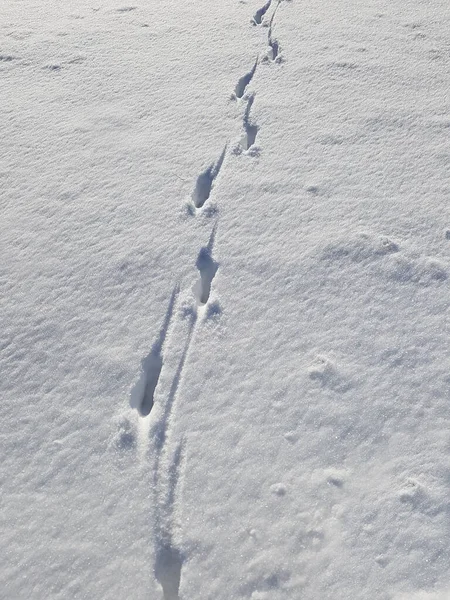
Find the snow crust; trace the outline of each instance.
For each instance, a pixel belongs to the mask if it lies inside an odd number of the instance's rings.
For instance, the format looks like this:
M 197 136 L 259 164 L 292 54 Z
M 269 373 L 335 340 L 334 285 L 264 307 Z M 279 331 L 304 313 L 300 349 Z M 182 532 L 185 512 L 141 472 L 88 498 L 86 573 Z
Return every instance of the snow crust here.
M 123 4 L 116 0 L 65 2 L 13 0 L 0 6 L 0 70 L 2 81 L 0 168 L 1 210 L 1 483 L 2 487 L 0 597 L 7 599 L 82 599 L 229 600 L 443 600 L 450 597 L 450 367 L 449 363 L 450 187 L 450 6 L 446 0 L 349 0 L 343 4 L 330 0 L 196 0 Z

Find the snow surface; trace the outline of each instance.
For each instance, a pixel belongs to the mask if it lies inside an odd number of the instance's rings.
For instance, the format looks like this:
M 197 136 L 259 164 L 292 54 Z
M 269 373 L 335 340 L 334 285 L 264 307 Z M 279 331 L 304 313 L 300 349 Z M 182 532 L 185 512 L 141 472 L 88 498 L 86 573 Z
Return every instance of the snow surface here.
M 296 600 L 444 600 L 450 597 L 450 343 L 448 319 L 450 260 L 450 5 L 447 0 L 195 0 L 124 4 L 117 0 L 11 0 L 0 5 L 1 139 L 0 153 L 1 219 L 1 536 L 0 597 L 5 599 Z

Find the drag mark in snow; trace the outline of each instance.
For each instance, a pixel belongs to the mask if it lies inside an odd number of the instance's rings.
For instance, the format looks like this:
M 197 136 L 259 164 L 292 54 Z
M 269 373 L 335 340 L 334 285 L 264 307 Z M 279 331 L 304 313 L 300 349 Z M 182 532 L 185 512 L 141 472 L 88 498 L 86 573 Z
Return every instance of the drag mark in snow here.
M 247 88 L 251 81 L 255 73 L 258 63 L 258 57 L 257 57 L 253 66 L 251 70 L 239 79 L 238 83 L 236 85 L 235 89 L 234 96 L 239 99 L 243 97 Z
M 178 600 L 183 558 L 175 539 L 177 524 L 175 517 L 176 499 L 177 490 L 183 461 L 183 441 L 179 444 L 172 458 L 170 458 L 170 448 L 167 442 L 170 435 L 170 425 L 177 394 L 196 323 L 197 314 L 194 310 L 190 316 L 190 320 L 185 345 L 166 401 L 161 419 L 153 428 L 151 432 L 154 439 L 156 455 L 154 473 L 155 511 L 155 558 L 154 573 L 163 590 L 164 600 Z
M 195 188 L 192 197 L 195 208 L 202 208 L 207 200 L 209 199 L 213 186 L 215 180 L 219 174 L 222 167 L 226 152 L 227 147 L 226 144 L 218 160 L 210 166 L 198 176 Z
M 197 314 L 194 309 L 189 316 L 189 322 L 187 335 L 185 345 L 175 374 L 163 409 L 163 413 L 159 421 L 153 426 L 152 431 L 155 441 L 157 456 L 159 457 L 164 448 L 166 441 L 168 429 L 174 404 L 182 376 L 185 363 L 191 342 L 197 318 Z
M 273 26 L 274 19 L 276 15 L 278 9 L 282 1 L 283 0 L 278 0 L 270 20 L 269 29 Z
M 176 517 L 177 492 L 184 459 L 183 441 L 177 447 L 173 457 L 166 472 L 166 480 L 164 485 L 161 477 L 157 482 L 157 512 L 155 521 L 156 535 L 155 577 L 162 587 L 164 600 L 178 600 L 183 559 L 182 554 L 174 541 L 175 530 L 178 525 Z
M 208 302 L 211 290 L 211 285 L 219 267 L 218 263 L 212 258 L 212 254 L 216 230 L 216 225 L 212 232 L 207 246 L 202 248 L 199 253 L 196 264 L 200 274 L 200 280 L 193 289 L 200 305 L 204 305 Z
M 260 25 L 264 16 L 270 7 L 271 5 L 272 0 L 268 0 L 264 6 L 257 10 L 251 21 L 252 25 Z
M 153 407 L 154 401 L 154 395 L 160 376 L 164 360 L 163 353 L 163 349 L 172 318 L 174 307 L 179 291 L 178 283 L 173 290 L 167 311 L 157 339 L 154 343 L 149 354 L 142 362 L 140 379 L 134 387 L 131 393 L 130 399 L 130 403 L 133 408 L 136 408 L 141 416 L 145 417 L 149 415 Z

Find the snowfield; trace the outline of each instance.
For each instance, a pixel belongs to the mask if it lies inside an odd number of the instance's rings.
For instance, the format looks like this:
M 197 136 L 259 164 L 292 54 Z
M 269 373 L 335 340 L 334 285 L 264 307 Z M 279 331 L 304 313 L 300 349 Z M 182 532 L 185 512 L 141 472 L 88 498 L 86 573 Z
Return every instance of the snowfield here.
M 1 530 L 0 598 L 7 600 L 445 600 L 450 598 L 450 325 L 450 5 L 448 0 L 153 0 L 126 5 L 117 0 L 11 0 L 0 5 L 1 144 L 0 149 L 1 253 Z

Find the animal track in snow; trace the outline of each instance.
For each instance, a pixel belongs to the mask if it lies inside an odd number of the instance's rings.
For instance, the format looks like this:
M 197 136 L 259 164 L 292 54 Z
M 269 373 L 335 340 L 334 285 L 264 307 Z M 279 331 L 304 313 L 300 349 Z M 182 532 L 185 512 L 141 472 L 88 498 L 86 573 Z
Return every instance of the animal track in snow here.
M 164 600 L 180 600 L 179 590 L 184 557 L 181 551 L 177 533 L 179 526 L 177 512 L 179 483 L 184 460 L 183 443 L 178 444 L 174 453 L 171 449 L 174 432 L 172 425 L 179 390 L 189 350 L 194 336 L 199 310 L 191 304 L 184 312 L 184 317 L 189 319 L 184 344 L 165 402 L 157 406 L 158 418 L 140 422 L 151 426 L 148 431 L 154 443 L 153 489 L 155 502 L 155 516 L 154 527 L 155 553 L 154 574 L 162 589 Z M 179 290 L 177 285 L 172 294 L 163 324 L 148 356 L 143 360 L 141 376 L 132 393 L 130 402 L 143 418 L 149 415 L 154 405 L 154 397 L 164 362 L 164 347 Z M 212 258 L 217 224 L 213 229 L 207 246 L 200 249 L 196 263 L 201 278 L 193 288 L 198 305 L 203 307 L 208 318 L 216 318 L 222 310 L 216 301 L 210 302 L 211 286 L 220 265 Z M 239 146 L 246 152 L 254 147 L 259 128 L 250 116 L 256 94 L 248 94 L 248 88 L 255 74 L 259 60 L 258 55 L 251 69 L 238 80 L 232 98 L 247 101 L 243 119 L 243 137 Z M 189 210 L 193 215 L 192 203 L 196 209 L 202 209 L 211 196 L 216 180 L 223 166 L 227 149 L 226 144 L 218 159 L 198 175 L 189 206 Z M 268 25 L 268 43 L 270 50 L 268 56 L 273 61 L 280 61 L 280 46 L 273 34 L 274 17 L 282 0 L 269 0 L 253 15 L 252 25 Z M 284 578 L 275 572 L 263 581 L 263 590 L 270 590 L 280 585 Z M 125 446 L 134 444 L 134 438 L 130 437 L 126 427 L 119 441 Z M 321 380 L 325 377 L 320 366 L 309 371 L 311 376 Z M 281 497 L 285 492 L 284 487 L 278 486 L 272 491 Z M 263 23 L 264 15 L 274 7 L 270 18 Z M 136 7 L 124 7 L 119 11 L 128 12 Z
M 245 135 L 241 141 L 241 145 L 244 150 L 249 150 L 250 147 L 254 145 L 259 128 L 253 123 L 250 117 L 250 112 L 254 102 L 255 95 L 254 94 L 249 97 L 246 109 L 244 116 L 243 123 Z
M 253 66 L 251 70 L 239 79 L 238 83 L 236 85 L 234 95 L 238 100 L 243 97 L 245 93 L 246 89 L 250 83 L 255 73 L 258 63 L 258 57 L 257 57 Z
M 145 417 L 149 415 L 153 407 L 154 401 L 154 395 L 159 379 L 163 364 L 163 348 L 172 317 L 175 303 L 179 292 L 179 287 L 177 284 L 172 293 L 167 311 L 157 339 L 154 343 L 148 356 L 142 361 L 141 374 L 140 378 L 131 393 L 130 403 L 133 408 L 136 408 L 141 416 Z
M 225 146 L 218 160 L 210 166 L 198 176 L 195 188 L 192 197 L 195 208 L 202 208 L 205 203 L 209 198 L 213 187 L 214 182 L 218 175 L 222 167 L 226 152 L 227 146 Z
M 272 35 L 269 35 L 270 58 L 273 61 L 277 61 L 280 57 L 279 52 L 280 50 L 279 45 L 277 40 L 272 37 Z
M 204 305 L 208 302 L 210 294 L 212 282 L 220 265 L 213 260 L 212 256 L 216 227 L 214 227 L 207 246 L 202 248 L 199 253 L 196 263 L 196 265 L 200 273 L 200 280 L 193 289 L 200 305 Z
M 269 56 L 270 60 L 275 61 L 279 61 L 280 57 L 280 49 L 278 41 L 273 36 L 273 20 L 275 15 L 274 11 L 270 24 L 268 36 L 268 44 L 270 49 L 269 52 Z
M 250 116 L 250 113 L 254 102 L 255 94 L 251 94 L 247 100 L 247 104 L 243 119 L 243 134 L 239 142 L 232 150 L 233 154 L 238 155 L 244 152 L 249 155 L 254 156 L 259 156 L 259 150 L 255 145 L 257 135 L 259 128 L 253 121 Z
M 280 48 L 278 40 L 274 37 L 273 32 L 274 22 L 275 16 L 280 5 L 282 0 L 278 0 L 269 22 L 268 41 L 269 51 L 266 60 L 269 59 L 273 62 L 281 62 Z
M 271 5 L 272 0 L 268 0 L 261 8 L 257 10 L 251 21 L 252 25 L 260 25 L 264 16 L 270 7 Z
M 181 555 L 178 549 L 170 545 L 162 545 L 158 550 L 155 563 L 155 577 L 162 587 L 164 600 L 178 600 L 179 596 L 179 588 L 181 576 L 182 560 Z

